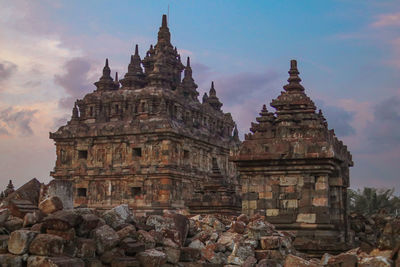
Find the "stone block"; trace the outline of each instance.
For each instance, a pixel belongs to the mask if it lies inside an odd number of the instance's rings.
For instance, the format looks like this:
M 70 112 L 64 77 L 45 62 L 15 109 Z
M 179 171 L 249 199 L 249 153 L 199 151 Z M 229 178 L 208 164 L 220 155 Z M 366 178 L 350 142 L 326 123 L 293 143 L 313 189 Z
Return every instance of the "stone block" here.
M 258 194 L 260 199 L 272 199 L 273 197 L 273 192 L 261 192 Z
M 39 204 L 39 209 L 43 214 L 47 215 L 63 209 L 63 204 L 61 200 L 56 196 L 52 196 L 42 200 Z
M 74 240 L 76 235 L 74 227 L 70 229 L 62 231 L 60 230 L 47 229 L 46 232 L 48 234 L 55 235 L 60 237 L 64 239 L 65 240 L 70 241 Z
M 45 229 L 59 230 L 62 231 L 68 230 L 71 228 L 73 228 L 78 225 L 82 222 L 82 216 L 78 214 L 72 210 L 62 210 L 55 212 L 48 216 L 43 220 L 43 225 Z
M 162 265 L 166 263 L 167 259 L 167 258 L 166 254 L 162 252 L 155 249 L 148 249 L 147 251 L 141 252 L 137 255 L 137 258 L 142 266 L 145 267 L 157 267 Z
M 308 223 L 312 224 L 316 222 L 316 214 L 314 213 L 299 213 L 297 216 L 296 222 L 301 223 Z
M 64 250 L 64 241 L 61 237 L 53 235 L 47 234 L 38 234 L 33 240 L 30 245 L 29 248 L 29 253 L 34 255 L 43 256 L 55 256 L 62 255 Z
M 278 216 L 279 214 L 279 209 L 267 209 L 266 211 L 266 215 L 267 217 L 274 216 Z
M 113 259 L 111 263 L 111 267 L 140 267 L 140 263 L 136 258 L 130 257 L 118 257 L 120 258 Z
M 10 238 L 8 242 L 8 251 L 13 254 L 21 255 L 27 253 L 29 249 L 29 247 L 31 243 L 34 239 L 38 233 L 36 232 L 31 231 L 27 230 L 18 230 L 11 233 Z
M 0 254 L 0 266 L 5 267 L 21 267 L 26 266 L 25 263 L 23 256 L 19 255 L 7 254 Z
M 48 267 L 46 266 L 53 267 L 85 267 L 85 264 L 83 260 L 77 258 L 63 257 L 64 256 L 57 257 L 35 256 L 33 255 L 28 258 L 27 262 L 27 266 L 30 267 Z
M 0 254 L 3 253 L 7 253 L 8 249 L 8 245 L 9 237 L 11 236 L 7 235 L 0 235 Z
M 313 198 L 312 202 L 313 206 L 327 206 L 325 207 L 329 206 L 328 198 L 322 197 L 318 198 Z
M 298 208 L 298 200 L 296 199 L 283 199 L 285 200 L 281 200 L 281 207 L 285 209 L 292 208 Z
M 279 181 L 279 185 L 282 186 L 290 186 L 297 185 L 298 179 L 297 177 L 280 177 Z
M 102 254 L 106 251 L 111 249 L 115 247 L 119 242 L 119 237 L 115 230 L 111 228 L 111 227 L 107 225 L 103 225 L 93 230 L 93 239 L 95 240 L 96 244 L 96 252 L 101 255 Z
M 96 248 L 96 244 L 94 240 L 92 239 L 81 238 L 77 238 L 75 243 L 76 245 L 77 250 L 76 253 L 76 257 L 81 258 L 94 258 L 95 256 Z
M 260 238 L 260 243 L 261 247 L 263 250 L 267 250 L 278 249 L 281 245 L 281 237 L 279 236 L 265 236 Z
M 290 254 L 286 257 L 284 264 L 284 267 L 295 267 L 293 266 L 300 267 L 319 267 L 319 264 L 314 263 L 301 258 Z

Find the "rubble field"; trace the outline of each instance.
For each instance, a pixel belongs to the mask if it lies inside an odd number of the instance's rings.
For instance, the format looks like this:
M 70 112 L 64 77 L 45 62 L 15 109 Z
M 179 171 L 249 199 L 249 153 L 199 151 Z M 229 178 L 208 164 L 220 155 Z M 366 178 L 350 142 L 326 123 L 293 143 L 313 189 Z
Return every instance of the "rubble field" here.
M 354 214 L 350 216 L 350 223 L 358 247 L 338 255 L 325 254 L 321 259 L 311 258 L 295 249 L 293 245 L 295 233 L 287 231 L 278 231 L 261 215 L 249 216 L 186 215 L 165 211 L 164 215 L 150 215 L 146 217 L 135 217 L 126 204 L 101 213 L 93 209 L 87 208 L 63 209 L 62 201 L 56 195 L 40 201 L 36 210 L 24 214 L 10 207 L 3 207 L 0 211 L 0 266 L 85 266 L 89 267 L 102 266 L 122 267 L 141 266 L 149 267 L 154 266 L 274 266 L 357 266 L 361 267 L 374 266 L 400 266 L 400 219 L 381 215 L 368 218 Z

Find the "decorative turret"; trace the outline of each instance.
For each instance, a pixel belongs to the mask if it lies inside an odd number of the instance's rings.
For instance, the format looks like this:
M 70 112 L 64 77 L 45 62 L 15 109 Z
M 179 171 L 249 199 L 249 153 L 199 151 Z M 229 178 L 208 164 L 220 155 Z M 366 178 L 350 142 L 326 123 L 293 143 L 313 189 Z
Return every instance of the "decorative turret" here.
M 214 83 L 212 80 L 211 87 L 209 93 L 209 98 L 208 96 L 207 103 L 209 104 L 216 110 L 220 110 L 223 104 L 221 103 L 216 95 L 216 91 L 214 87 Z
M 196 89 L 198 87 L 194 80 L 192 76 L 192 70 L 190 64 L 190 59 L 191 58 L 187 57 L 187 65 L 185 68 L 184 73 L 184 77 L 181 85 L 183 93 L 185 97 L 189 97 L 193 100 L 198 101 L 197 97 L 198 97 L 199 94 Z
M 170 33 L 169 29 L 167 25 L 167 16 L 164 14 L 163 13 L 162 20 L 162 24 L 160 28 L 159 27 L 158 38 L 158 45 L 171 45 L 170 40 Z
M 138 49 L 138 45 L 136 45 L 135 48 L 135 54 L 131 56 L 130 64 L 129 64 L 128 68 L 128 72 L 125 74 L 124 79 L 121 80 L 121 83 L 125 90 L 126 89 L 136 89 L 143 88 L 145 84 L 145 75 L 143 74 L 143 70 L 141 66 L 141 59 L 139 55 Z
M 202 98 L 202 102 L 203 104 L 207 103 L 208 97 L 207 93 L 204 93 Z
M 281 95 L 276 99 L 271 102 L 271 106 L 276 108 L 276 113 L 279 120 L 293 120 L 297 121 L 305 119 L 316 119 L 316 115 L 315 112 L 316 108 L 313 102 L 304 92 L 304 87 L 300 83 L 301 79 L 298 75 L 299 73 L 296 60 L 291 60 L 291 66 L 289 72 L 290 76 L 288 80 L 289 84 L 288 84 L 283 87 L 285 91 L 281 92 Z
M 14 184 L 13 186 L 12 180 L 9 180 L 9 182 L 5 191 L 4 192 L 5 197 L 7 197 L 7 196 L 15 191 L 14 188 Z
M 233 140 L 236 142 L 240 142 L 239 135 L 236 123 L 234 128 L 233 135 Z
M 251 126 L 250 131 L 255 134 L 260 133 L 264 133 L 270 131 L 273 124 L 275 120 L 275 117 L 273 113 L 268 111 L 266 105 L 264 104 L 260 113 L 258 114 L 261 116 L 256 118 L 257 123 L 251 123 Z
M 110 77 L 111 71 L 108 64 L 108 59 L 106 59 L 105 65 L 103 69 L 103 73 L 102 77 L 98 81 L 94 83 L 97 88 L 97 90 L 111 90 L 115 89 L 115 84 L 111 76 Z

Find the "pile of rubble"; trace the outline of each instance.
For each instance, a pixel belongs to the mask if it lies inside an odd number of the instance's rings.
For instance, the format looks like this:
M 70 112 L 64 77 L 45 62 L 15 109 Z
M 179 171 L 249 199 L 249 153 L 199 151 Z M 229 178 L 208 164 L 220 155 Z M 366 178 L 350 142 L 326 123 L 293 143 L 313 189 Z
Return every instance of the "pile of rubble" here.
M 375 248 L 382 250 L 391 250 L 395 248 L 396 244 L 400 244 L 400 217 L 396 218 L 392 216 L 385 214 L 375 214 L 370 216 L 366 216 L 354 213 L 349 216 L 351 229 L 354 231 L 355 237 L 355 245 L 361 248 L 363 251 L 370 252 Z
M 295 236 L 289 232 L 278 231 L 260 215 L 249 218 L 245 215 L 234 217 L 207 215 L 198 215 L 190 217 L 173 213 L 166 213 L 162 216 L 152 215 L 145 217 L 135 217 L 125 204 L 102 213 L 88 208 L 64 209 L 60 199 L 54 196 L 45 199 L 39 203 L 37 210 L 18 217 L 19 214 L 13 214 L 13 209 L 4 208 L 0 210 L 0 266 L 107 266 L 118 267 L 141 266 L 286 266 L 391 266 L 398 258 L 399 248 L 384 251 L 374 250 L 369 254 L 357 249 L 336 256 L 326 255 L 321 259 L 307 259 L 307 256 L 295 250 L 292 243 Z

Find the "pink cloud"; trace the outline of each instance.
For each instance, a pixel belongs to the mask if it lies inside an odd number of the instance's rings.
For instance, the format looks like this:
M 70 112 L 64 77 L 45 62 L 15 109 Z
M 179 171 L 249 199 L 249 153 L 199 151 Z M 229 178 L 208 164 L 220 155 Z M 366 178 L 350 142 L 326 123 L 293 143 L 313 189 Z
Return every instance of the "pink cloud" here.
M 373 27 L 381 27 L 396 26 L 400 26 L 400 12 L 396 12 L 398 13 L 383 14 L 378 16 L 378 19 L 374 22 L 372 24 Z

